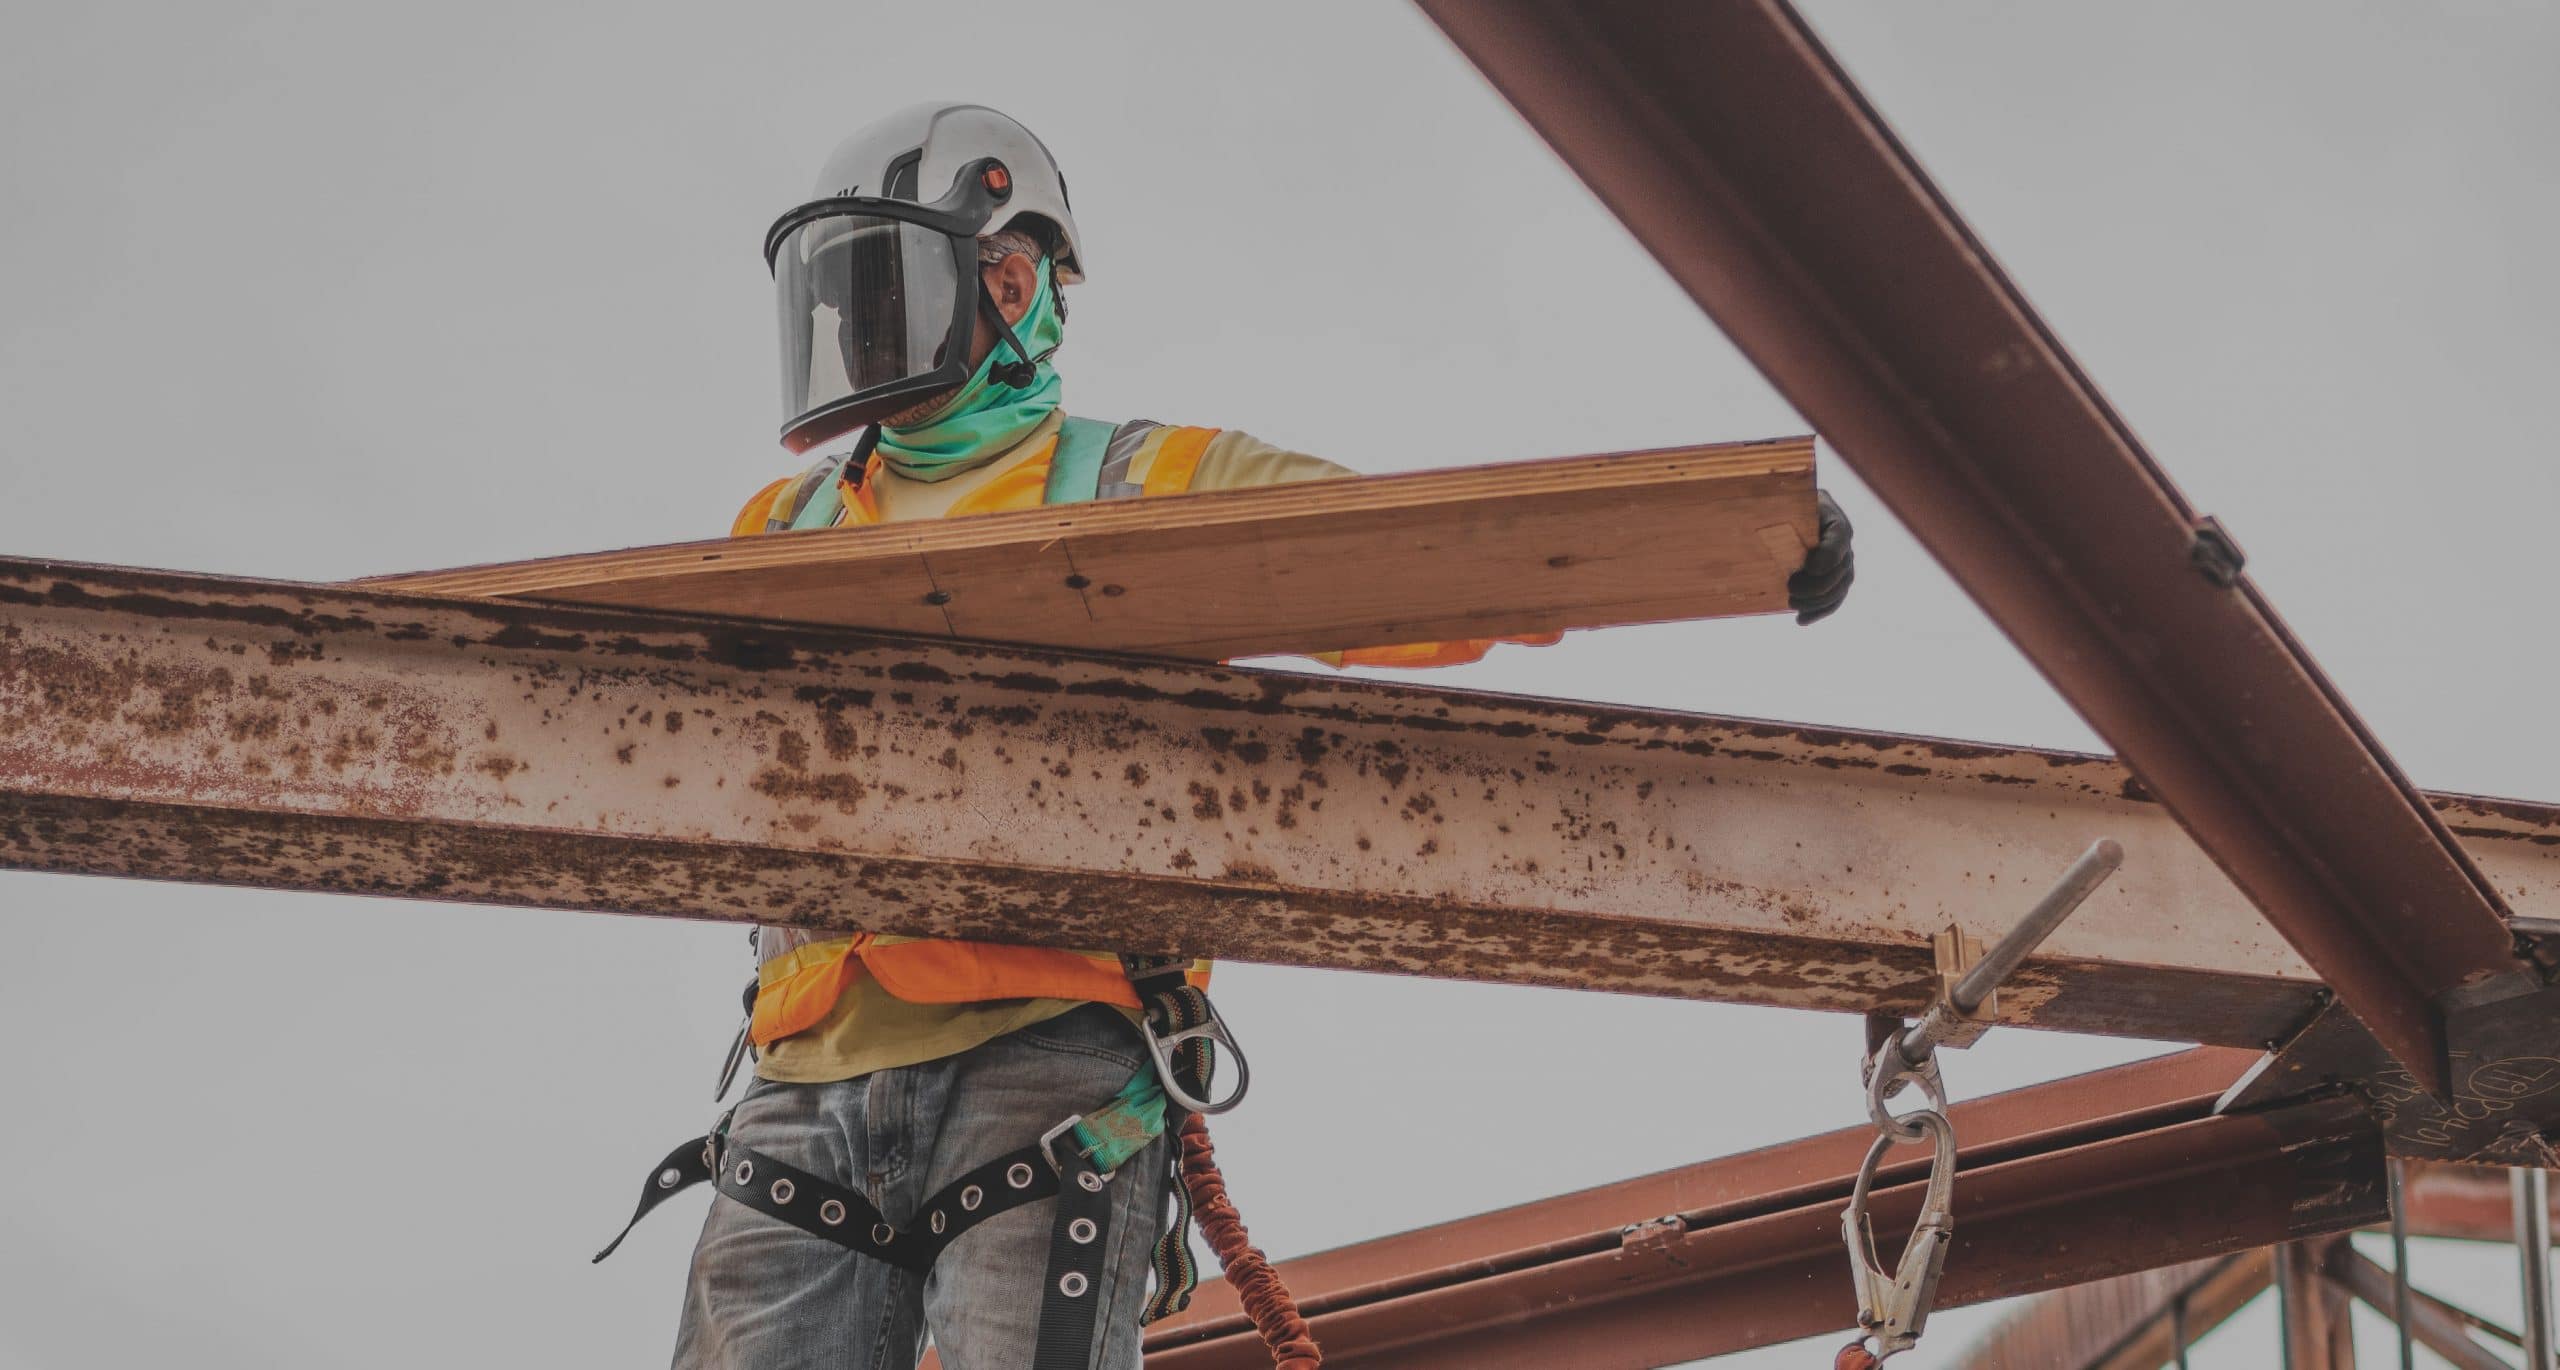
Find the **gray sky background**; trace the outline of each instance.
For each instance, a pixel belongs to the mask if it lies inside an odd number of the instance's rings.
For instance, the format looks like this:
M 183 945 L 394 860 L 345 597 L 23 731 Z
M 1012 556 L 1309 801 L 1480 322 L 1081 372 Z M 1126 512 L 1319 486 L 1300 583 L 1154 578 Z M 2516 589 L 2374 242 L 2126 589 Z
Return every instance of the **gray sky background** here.
M 0 552 L 317 580 L 717 534 L 748 491 L 795 465 L 776 448 L 774 328 L 759 239 L 844 131 L 911 99 L 980 99 L 1026 119 L 1068 168 L 1092 262 L 1061 362 L 1073 411 L 1236 427 L 1376 472 L 1804 431 L 1804 426 L 1423 20 L 1398 4 L 1057 3 L 948 5 L 14 4 L 0 26 Z M 1810 3 L 1812 19 L 2190 495 L 2234 529 L 2260 582 L 2421 784 L 2560 799 L 2545 536 L 2560 483 L 2539 395 L 2560 365 L 2559 11 L 2535 5 Z M 650 1159 L 700 1124 L 748 953 L 729 926 L 9 875 L 0 893 L 0 1367 L 662 1365 L 698 1202 L 660 1216 L 605 1268 L 587 1267 Z M 1221 1127 L 1222 1152 L 1257 1237 L 1295 1254 L 1851 1122 L 1857 1025 L 1846 1018 L 1237 966 L 1219 996 L 1256 1055 L 1256 1101 Z M 1475 687 L 2033 744 L 2096 746 L 2084 727 L 1834 459 L 1824 478 L 1860 524 L 1861 582 L 1846 612 L 1812 632 L 1770 620 L 1593 633 L 1442 676 Z M 1949 1065 L 1960 1096 L 2094 1067 L 2157 1048 L 2012 1031 Z M 2430 1248 L 2421 1278 L 2510 1319 L 2517 1299 L 2504 1261 Z M 1302 1148 L 1289 1120 L 1396 1131 L 1428 1163 L 1394 1170 L 1347 1144 Z M 1481 1139 L 1561 1103 L 1591 1122 L 1530 1158 Z M 2273 1323 L 2261 1309 L 2197 1363 L 2264 1365 Z M 1982 1316 L 1947 1314 L 1910 1367 L 1944 1364 Z M 1805 1348 L 1726 1363 L 1803 1365 Z

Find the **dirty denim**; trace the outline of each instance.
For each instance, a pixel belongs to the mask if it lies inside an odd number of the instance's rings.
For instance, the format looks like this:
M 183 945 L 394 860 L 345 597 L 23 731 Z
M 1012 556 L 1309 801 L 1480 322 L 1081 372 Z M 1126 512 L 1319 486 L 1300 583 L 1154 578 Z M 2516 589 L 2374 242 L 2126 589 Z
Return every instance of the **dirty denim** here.
M 694 1254 L 673 1363 L 677 1370 L 914 1370 L 929 1329 L 945 1370 L 1024 1370 L 1032 1362 L 1055 1200 L 1043 1200 L 983 1222 L 949 1246 L 928 1276 L 867 1259 L 725 1198 L 715 1198 Z M 1107 1103 L 1141 1065 L 1144 1047 L 1127 1017 L 1090 1005 L 942 1059 L 820 1085 L 757 1080 L 734 1110 L 732 1139 L 863 1193 L 897 1227 L 913 1222 L 926 1198 L 984 1161 L 1032 1142 L 1063 1119 Z M 1137 1370 L 1141 1361 L 1137 1321 L 1165 1208 L 1164 1138 L 1121 1166 L 1115 1178 L 1093 1366 L 1098 1370 Z

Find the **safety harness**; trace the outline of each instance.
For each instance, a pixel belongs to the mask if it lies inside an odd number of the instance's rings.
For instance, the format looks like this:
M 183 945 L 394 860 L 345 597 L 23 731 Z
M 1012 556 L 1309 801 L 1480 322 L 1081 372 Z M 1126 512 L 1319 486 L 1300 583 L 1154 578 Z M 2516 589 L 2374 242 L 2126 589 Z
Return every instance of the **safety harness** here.
M 905 1228 L 892 1224 L 864 1195 L 731 1139 L 728 1112 L 704 1135 L 673 1148 L 654 1169 L 625 1228 L 594 1259 L 604 1261 L 651 1211 L 676 1194 L 709 1182 L 718 1194 L 861 1256 L 923 1274 L 958 1239 L 989 1218 L 1053 1196 L 1057 1198 L 1032 1370 L 1088 1370 L 1111 1222 L 1110 1186 L 1121 1166 L 1169 1130 L 1177 1137 L 1164 1151 L 1174 1212 L 1153 1253 L 1154 1281 L 1140 1319 L 1145 1324 L 1186 1309 L 1199 1280 L 1186 1235 L 1195 1216 L 1281 1370 L 1317 1370 L 1322 1357 L 1294 1303 L 1228 1201 L 1202 1116 L 1235 1108 L 1250 1086 L 1249 1066 L 1204 991 L 1188 982 L 1188 958 L 1120 957 L 1141 1008 L 1149 1060 L 1110 1101 L 1057 1123 L 1032 1143 L 984 1162 L 929 1197 Z M 1137 496 L 1128 467 L 1154 423 L 1142 419 L 1118 426 L 1067 417 L 1053 451 L 1044 502 L 1054 504 Z M 816 464 L 777 502 L 772 516 L 779 527 L 827 526 L 836 520 L 838 477 L 867 455 L 867 441 L 845 457 Z M 1213 1095 L 1220 1046 L 1235 1060 L 1236 1084 L 1223 1099 Z M 718 1095 L 723 1098 L 749 1046 L 744 1027 L 722 1070 Z

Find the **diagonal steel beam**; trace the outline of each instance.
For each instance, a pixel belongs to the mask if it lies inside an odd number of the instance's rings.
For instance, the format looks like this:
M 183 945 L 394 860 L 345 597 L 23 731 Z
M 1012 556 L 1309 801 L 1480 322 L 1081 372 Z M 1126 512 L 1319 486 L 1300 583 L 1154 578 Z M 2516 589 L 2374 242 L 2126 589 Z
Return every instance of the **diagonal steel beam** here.
M 2062 691 L 2428 1092 L 2448 1095 L 2448 1055 L 2477 1031 L 2502 1038 L 2483 1050 L 2512 1055 L 2503 1021 L 2471 1028 L 2475 1004 L 2528 993 L 2492 888 L 2248 579 L 2228 538 L 2196 514 L 1806 24 L 1781 0 L 1666 5 L 1658 0 L 1420 0 L 1420 4 Z
M 324 587 L 0 560 L 0 866 L 1085 945 L 1842 1010 L 1916 1011 L 1928 991 L 1928 936 L 1951 921 L 1989 940 L 2098 832 L 2125 843 L 2127 870 L 2001 996 L 2011 1022 L 2255 1046 L 2310 1014 L 2317 984 L 2167 817 L 2107 759 L 1186 664 L 1099 658 L 665 615 L 442 600 Z M 2560 810 L 2444 797 L 2493 870 L 2533 908 L 2560 914 Z
M 1980 1336 L 1961 1356 L 1961 1370 L 2155 1370 L 2178 1362 L 2180 1345 L 2191 1345 L 2272 1285 L 2274 1270 L 2272 1251 L 2261 1249 L 2059 1289 L 2037 1297 Z
M 1854 1313 L 1838 1215 L 1872 1130 L 1864 1126 L 1283 1264 L 1330 1365 L 1424 1370 L 1572 1365 L 1589 1370 L 1641 1370 L 1847 1328 Z M 2386 1209 L 2379 1134 L 2352 1102 L 2332 1098 L 2246 1115 L 2211 1115 L 2215 1094 L 2243 1065 L 2238 1053 L 2197 1051 L 1958 1105 L 1954 1122 L 1964 1144 L 1954 1203 L 1956 1231 L 1936 1304 L 1947 1308 L 2338 1231 L 2380 1220 Z M 1149 1370 L 1247 1370 L 1269 1359 L 1231 1301 L 1204 1292 L 1202 1309 L 1149 1333 Z M 1920 1201 L 1919 1162 L 1898 1160 L 1882 1177 L 1873 1219 L 1879 1234 L 1907 1229 Z

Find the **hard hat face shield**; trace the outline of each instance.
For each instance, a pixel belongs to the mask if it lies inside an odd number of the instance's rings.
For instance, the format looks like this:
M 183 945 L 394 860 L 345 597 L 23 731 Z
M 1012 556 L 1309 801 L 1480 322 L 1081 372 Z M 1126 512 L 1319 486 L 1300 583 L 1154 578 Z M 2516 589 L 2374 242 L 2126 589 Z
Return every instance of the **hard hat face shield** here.
M 965 383 L 974 370 L 973 345 L 979 287 L 975 242 L 1010 187 L 1001 165 L 991 162 L 965 171 L 951 195 L 931 206 L 877 197 L 841 196 L 810 202 L 781 217 L 767 236 L 767 256 L 776 284 L 782 358 L 785 446 L 796 452 L 912 405 L 917 399 Z

